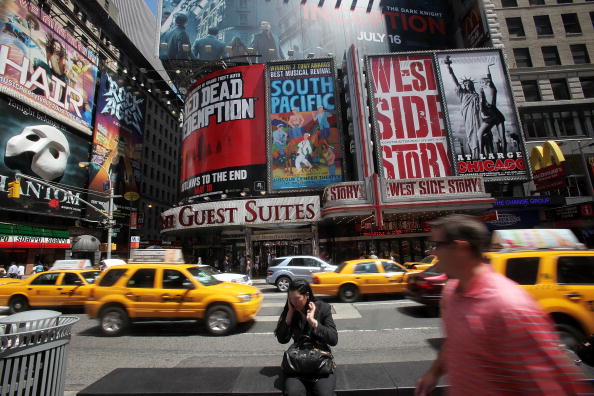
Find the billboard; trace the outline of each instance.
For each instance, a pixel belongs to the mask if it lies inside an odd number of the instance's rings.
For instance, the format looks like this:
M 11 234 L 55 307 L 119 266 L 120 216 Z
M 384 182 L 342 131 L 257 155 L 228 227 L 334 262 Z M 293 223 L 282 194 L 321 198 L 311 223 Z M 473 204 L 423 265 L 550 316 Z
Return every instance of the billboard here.
M 374 56 L 367 57 L 368 83 L 371 96 L 371 107 L 375 128 L 376 145 L 383 176 L 388 179 L 402 179 L 443 177 L 452 175 L 450 158 L 448 154 L 446 130 L 440 94 L 433 61 L 433 55 L 417 53 Z
M 527 163 L 523 137 L 507 73 L 505 68 L 502 51 L 494 49 L 484 50 L 446 51 L 436 53 L 446 117 L 449 127 L 450 146 L 457 175 L 483 175 L 486 181 L 503 180 L 529 180 L 529 169 Z
M 91 162 L 89 189 L 105 193 L 110 187 L 108 171 L 111 175 L 111 181 L 115 194 L 123 197 L 115 199 L 114 217 L 126 217 L 134 208 L 129 205 L 139 199 L 144 128 L 144 119 L 146 100 L 144 94 L 135 95 L 119 84 L 114 76 L 104 72 L 101 78 L 96 114 Z M 101 205 L 107 210 L 107 202 L 99 199 L 91 202 Z
M 64 126 L 41 112 L 29 107 L 10 97 L 0 96 L 0 124 L 3 128 L 0 138 L 0 206 L 4 209 L 79 218 L 85 205 L 79 199 L 86 199 L 83 192 L 88 180 L 87 170 L 78 167 L 79 162 L 88 160 L 90 145 L 88 140 L 73 133 Z M 21 194 L 19 199 L 7 197 L 8 183 L 15 180 L 15 173 L 28 175 L 61 188 L 69 193 L 51 187 L 31 180 L 21 179 Z
M 266 191 L 266 137 L 264 71 L 264 65 L 252 65 L 228 68 L 208 75 L 194 84 L 187 95 L 184 110 L 181 179 L 181 195 L 188 198 L 246 190 Z
M 343 154 L 341 133 L 338 127 L 339 111 L 335 97 L 335 69 L 331 58 L 315 59 L 271 63 L 267 68 L 268 106 L 268 133 L 270 190 L 317 189 L 343 181 Z
M 80 130 L 90 135 L 97 74 L 98 58 L 76 38 L 33 3 L 26 0 L 0 0 L 0 14 L 2 18 L 2 27 L 0 31 L 0 91 L 23 102 L 39 111 L 46 113 L 66 125 Z
M 320 1 L 220 0 L 162 0 L 160 8 L 161 18 L 158 41 L 158 51 L 160 59 L 193 59 L 210 61 L 224 57 L 233 57 L 233 61 L 246 62 L 249 47 L 257 57 L 250 57 L 252 62 L 264 62 L 287 59 L 303 59 L 309 57 L 342 56 L 350 45 L 355 44 L 363 54 L 425 49 L 439 49 L 452 48 L 453 32 L 453 20 L 448 13 L 449 1 L 419 0 L 393 0 L 348 2 Z

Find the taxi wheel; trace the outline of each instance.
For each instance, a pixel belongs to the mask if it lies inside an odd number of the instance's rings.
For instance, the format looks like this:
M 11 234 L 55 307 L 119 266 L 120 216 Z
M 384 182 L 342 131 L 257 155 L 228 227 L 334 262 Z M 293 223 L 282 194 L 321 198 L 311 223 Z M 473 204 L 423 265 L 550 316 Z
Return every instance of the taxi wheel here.
M 29 304 L 27 298 L 23 296 L 15 296 L 10 300 L 9 305 L 10 312 L 14 314 L 15 313 L 21 312 L 25 311 L 29 309 Z
M 228 334 L 236 325 L 236 319 L 234 311 L 229 307 L 225 305 L 215 305 L 208 309 L 205 317 L 207 329 L 211 334 L 219 336 Z
M 105 309 L 101 312 L 100 319 L 100 328 L 104 335 L 111 336 L 119 336 L 126 330 L 130 323 L 129 317 L 125 310 L 119 307 L 110 307 Z
M 556 323 L 555 327 L 559 337 L 562 345 L 568 349 L 575 350 L 579 344 L 583 341 L 584 338 L 580 331 L 574 327 L 568 324 L 562 323 Z
M 358 289 L 355 285 L 349 284 L 341 287 L 339 292 L 339 296 L 340 300 L 346 303 L 351 303 L 356 302 L 359 296 L 359 291 Z
M 281 292 L 287 292 L 289 288 L 291 282 L 290 278 L 289 278 L 285 276 L 282 276 L 277 279 L 276 284 L 277 289 Z

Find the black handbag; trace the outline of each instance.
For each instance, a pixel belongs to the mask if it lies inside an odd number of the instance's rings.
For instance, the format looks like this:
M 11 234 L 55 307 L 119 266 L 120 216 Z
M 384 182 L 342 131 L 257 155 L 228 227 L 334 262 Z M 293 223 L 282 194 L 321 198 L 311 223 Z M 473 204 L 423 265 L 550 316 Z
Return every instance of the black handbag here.
M 281 366 L 285 374 L 296 376 L 306 376 L 315 377 L 328 375 L 334 371 L 335 365 L 332 353 L 321 348 L 319 344 L 313 340 L 309 336 L 305 335 L 287 349 L 284 354 Z

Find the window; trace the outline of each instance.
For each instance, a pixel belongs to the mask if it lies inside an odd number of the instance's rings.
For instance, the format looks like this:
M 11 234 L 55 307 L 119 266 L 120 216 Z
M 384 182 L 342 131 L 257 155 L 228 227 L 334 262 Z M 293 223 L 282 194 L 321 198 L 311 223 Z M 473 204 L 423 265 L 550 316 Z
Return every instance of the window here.
M 49 273 L 45 274 L 42 274 L 36 278 L 32 281 L 31 281 L 30 285 L 55 285 L 60 273 Z
M 382 261 L 382 265 L 385 272 L 405 272 L 404 269 L 395 264 L 395 263 L 387 261 Z
M 524 258 L 512 258 L 507 261 L 505 274 L 507 277 L 521 285 L 532 285 L 536 284 L 540 258 L 536 257 L 526 257 Z
M 537 35 L 541 36 L 544 35 L 551 35 L 554 33 L 553 32 L 549 17 L 548 15 L 543 15 L 539 16 L 533 16 L 536 29 Z
M 127 287 L 134 288 L 153 288 L 154 286 L 155 273 L 155 269 L 138 269 L 131 278 L 127 281 Z
M 126 269 L 111 269 L 104 275 L 100 282 L 98 286 L 113 286 L 121 277 L 123 275 L 126 273 Z
M 557 0 L 557 4 L 564 4 L 573 3 L 573 0 Z
M 506 8 L 509 7 L 517 7 L 517 1 L 515 0 L 502 0 L 501 3 L 502 3 L 502 7 Z
M 310 258 L 304 258 L 304 265 L 310 267 L 320 267 L 321 265 L 322 264 L 318 261 L 314 259 Z
M 539 90 L 537 80 L 525 80 L 521 82 L 522 88 L 524 95 L 526 101 L 541 101 L 541 98 Z
M 561 100 L 570 99 L 570 95 L 569 90 L 566 79 L 552 79 L 550 81 L 554 97 L 557 100 Z
M 76 273 L 65 273 L 61 283 L 63 285 L 70 285 L 72 286 L 81 285 L 84 283 L 83 282 Z
M 529 4 L 532 5 L 543 5 L 545 4 L 544 0 L 529 0 Z
M 85 279 L 87 283 L 92 284 L 101 273 L 101 271 L 84 271 L 86 272 L 81 272 L 80 275 Z
M 590 256 L 566 256 L 564 257 L 559 257 L 557 264 L 557 282 L 560 284 L 590 284 L 594 283 L 594 257 Z
M 593 98 L 594 96 L 594 77 L 580 77 L 580 81 L 582 88 L 583 93 L 585 98 Z
M 516 64 L 517 67 L 531 67 L 533 66 L 530 55 L 529 48 L 514 48 L 513 51 Z
M 570 48 L 575 65 L 576 64 L 585 64 L 590 63 L 590 61 L 588 51 L 585 44 L 572 44 L 574 45 L 570 45 Z
M 353 273 L 379 273 L 376 262 L 371 262 L 369 263 L 365 263 L 357 264 Z
M 508 30 L 509 35 L 511 38 L 516 37 L 525 37 L 525 34 L 521 18 L 519 17 L 514 17 L 512 18 L 506 18 L 506 22 Z
M 594 26 L 594 12 L 591 12 L 589 13 L 593 28 Z
M 561 15 L 566 34 L 579 34 L 582 32 L 581 29 L 579 22 L 578 17 L 576 13 L 573 13 L 569 14 L 563 14 Z
M 165 270 L 163 274 L 163 289 L 187 289 L 184 286 L 184 282 L 191 282 L 184 274 L 179 271 L 175 270 Z
M 544 46 L 546 47 L 542 47 L 542 52 L 543 56 L 544 64 L 548 66 L 553 65 L 560 65 L 561 63 L 557 47 L 555 46 Z

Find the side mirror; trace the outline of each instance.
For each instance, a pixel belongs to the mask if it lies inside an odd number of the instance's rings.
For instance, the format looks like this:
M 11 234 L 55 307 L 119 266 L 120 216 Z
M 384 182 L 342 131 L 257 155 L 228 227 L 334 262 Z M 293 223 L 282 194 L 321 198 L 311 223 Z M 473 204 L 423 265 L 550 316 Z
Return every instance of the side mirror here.
M 196 288 L 194 284 L 191 282 L 187 280 L 185 281 L 184 281 L 182 285 L 184 289 L 191 290 L 195 289 Z

